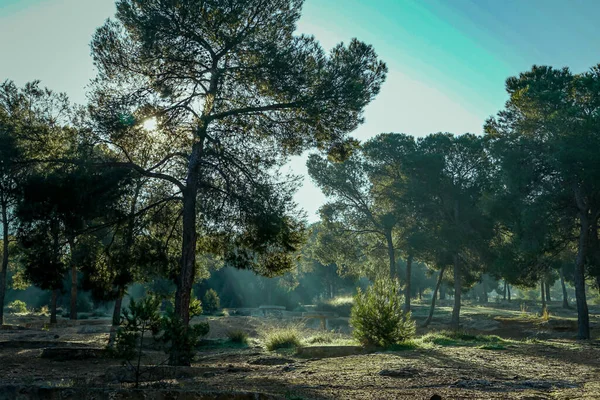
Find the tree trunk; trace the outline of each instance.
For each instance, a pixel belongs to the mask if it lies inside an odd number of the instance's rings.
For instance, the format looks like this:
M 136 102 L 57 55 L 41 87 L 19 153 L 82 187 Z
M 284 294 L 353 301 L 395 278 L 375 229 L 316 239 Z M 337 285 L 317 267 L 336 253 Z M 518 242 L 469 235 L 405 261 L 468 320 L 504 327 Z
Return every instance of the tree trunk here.
M 439 300 L 446 300 L 446 285 L 442 283 L 443 279 L 443 273 L 442 276 L 440 278 L 440 284 L 439 296 Z M 442 270 L 442 271 L 445 270 L 445 266 Z
M 458 330 L 460 327 L 460 319 L 461 297 L 461 291 L 462 287 L 461 274 L 459 259 L 458 254 L 454 254 L 454 267 L 453 265 L 454 272 L 454 305 L 452 313 L 451 321 L 450 325 L 452 330 Z
M 541 299 L 542 305 L 542 313 L 544 313 L 546 311 L 547 307 L 545 293 L 545 288 L 544 281 L 543 278 L 540 282 Z
M 109 347 L 113 347 L 116 339 L 116 334 L 117 330 L 120 325 L 120 320 L 121 314 L 122 302 L 124 293 L 125 292 L 121 291 L 118 298 L 116 299 L 113 311 L 112 321 L 108 345 Z
M 440 271 L 434 292 L 432 297 L 432 301 L 428 317 L 427 318 L 423 325 L 423 327 L 427 327 L 431 322 L 432 318 L 433 317 L 437 294 L 440 289 L 443 278 L 443 274 L 445 270 L 446 266 L 444 266 Z
M 410 304 L 411 296 L 411 279 L 412 267 L 413 255 L 409 254 L 406 265 L 406 272 L 405 295 L 405 312 L 409 312 L 411 309 L 411 302 Z
M 51 310 L 50 323 L 53 324 L 57 323 L 57 307 L 58 289 L 54 289 L 53 291 L 52 289 L 51 302 Z
M 590 209 L 584 198 L 580 186 L 574 183 L 573 192 L 578 211 L 578 215 L 580 223 L 580 231 L 578 243 L 578 250 L 574 274 L 574 283 L 576 295 L 576 300 L 578 316 L 578 339 L 590 339 L 589 314 L 586 298 L 585 289 L 585 265 L 590 233 Z
M 385 236 L 386 236 L 389 260 L 389 267 L 390 277 L 392 280 L 396 277 L 395 274 L 396 270 L 395 251 L 393 241 L 392 233 L 388 232 Z
M 562 266 L 559 270 L 562 293 L 563 298 L 562 307 L 566 309 L 570 308 L 568 301 L 568 295 L 564 278 L 564 272 Z
M 420 287 L 419 286 L 418 293 L 419 300 L 422 300 L 422 288 Z
M 488 300 L 488 295 L 487 290 L 484 284 L 482 284 L 482 300 L 484 304 L 487 304 L 489 299 Z
M 7 280 L 7 275 L 9 256 L 9 227 L 7 207 L 6 203 L 2 202 L 1 208 L 2 220 L 3 245 L 2 254 L 2 261 L 0 273 L 0 327 L 3 323 L 3 314 L 5 297 Z
M 73 254 L 75 247 L 75 240 L 71 236 L 68 240 L 71 256 L 70 264 L 71 270 L 71 277 L 70 300 L 70 320 L 77 320 L 77 270 L 76 265 L 73 259 Z
M 510 304 L 511 300 L 511 295 L 510 284 L 507 284 L 507 291 L 508 301 Z
M 176 281 L 177 287 L 175 301 L 175 314 L 182 322 L 186 327 L 189 323 L 189 307 L 191 299 L 191 292 L 194 281 L 197 237 L 196 226 L 196 206 L 197 198 L 200 160 L 203 147 L 203 137 L 193 145 L 188 167 L 188 173 L 186 179 L 186 186 L 183 192 L 182 235 L 182 248 L 181 267 Z M 170 354 L 169 365 L 183 365 L 190 364 L 177 355 L 175 350 Z
M 505 279 L 503 287 L 503 301 L 507 300 L 506 299 L 507 291 L 507 283 Z
M 581 224 L 578 246 L 578 252 L 576 260 L 574 279 L 578 317 L 578 339 L 590 339 L 589 315 L 585 291 L 585 261 L 587 250 L 587 244 L 589 236 L 589 224 L 588 217 L 587 212 L 580 212 L 580 226 Z

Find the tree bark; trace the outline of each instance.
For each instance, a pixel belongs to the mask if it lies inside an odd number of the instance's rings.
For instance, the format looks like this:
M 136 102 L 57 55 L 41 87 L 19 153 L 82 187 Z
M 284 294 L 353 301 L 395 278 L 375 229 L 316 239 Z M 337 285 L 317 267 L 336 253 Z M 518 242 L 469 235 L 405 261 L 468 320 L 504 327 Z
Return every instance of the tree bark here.
M 432 298 L 432 302 L 430 308 L 429 314 L 426 320 L 423 325 L 423 327 L 427 327 L 431 322 L 432 318 L 433 317 L 437 294 L 440 289 L 443 278 L 443 276 L 446 266 L 445 266 L 441 268 L 436 285 Z
M 53 291 L 52 289 L 51 300 L 51 308 L 50 323 L 53 324 L 57 323 L 57 307 L 58 289 L 54 289 Z
M 507 284 L 507 293 L 508 301 L 510 304 L 511 300 L 511 295 L 510 284 Z
M 543 278 L 540 282 L 541 301 L 542 303 L 542 313 L 544 313 L 546 311 L 547 307 L 545 293 L 545 288 L 544 281 Z
M 389 266 L 390 278 L 393 280 L 396 276 L 395 277 L 396 267 L 395 252 L 392 234 L 393 233 L 389 232 L 385 235 L 386 237 L 389 260 Z
M 114 305 L 113 312 L 111 328 L 109 336 L 109 340 L 108 345 L 109 347 L 113 347 L 116 339 L 116 334 L 117 330 L 120 325 L 121 308 L 122 308 L 123 293 L 121 292 L 119 296 L 116 300 Z
M 550 285 L 548 279 L 545 283 L 545 288 L 546 300 L 548 304 L 551 302 L 550 287 Z
M 443 274 L 440 279 L 441 279 L 440 284 L 439 296 L 439 300 L 446 300 L 446 286 L 447 285 L 443 284 Z
M 506 299 L 507 291 L 507 283 L 505 279 L 503 287 L 503 301 L 507 300 Z
M 564 278 L 564 272 L 562 266 L 559 270 L 562 293 L 563 298 L 562 307 L 566 309 L 570 308 L 568 301 L 568 295 Z
M 0 275 L 0 327 L 3 323 L 5 294 L 6 294 L 7 275 L 9 256 L 9 227 L 7 207 L 6 203 L 2 202 L 1 206 L 2 222 L 3 243 L 2 256 L 2 261 Z
M 68 240 L 71 256 L 70 264 L 71 270 L 71 277 L 70 300 L 70 320 L 77 320 L 77 268 L 75 263 L 73 259 L 73 255 L 75 247 L 75 241 L 73 237 L 70 237 Z
M 450 325 L 452 330 L 458 330 L 460 327 L 460 317 L 461 299 L 462 279 L 458 253 L 456 254 L 454 256 L 454 267 L 453 265 L 454 273 L 454 305 L 452 313 L 451 321 Z
M 585 265 L 587 254 L 587 249 L 589 241 L 590 223 L 589 207 L 585 202 L 580 186 L 574 185 L 574 193 L 575 201 L 579 210 L 580 230 L 574 277 L 578 318 L 578 339 L 585 340 L 590 338 L 589 315 L 585 291 Z
M 175 308 L 176 313 L 186 325 L 189 323 L 189 305 L 191 297 L 191 291 L 194 277 L 197 235 L 196 228 L 196 200 L 198 192 L 198 188 L 199 170 L 202 146 L 202 142 L 197 142 L 193 147 L 192 153 L 190 158 L 185 190 L 183 193 L 183 208 L 182 223 L 183 225 L 181 271 L 178 275 Z
M 411 296 L 411 284 L 412 264 L 413 258 L 412 254 L 409 254 L 407 259 L 406 268 L 406 272 L 405 295 L 405 312 L 410 312 L 411 308 L 411 302 L 410 304 Z
M 484 284 L 482 284 L 482 302 L 485 304 L 487 304 L 489 299 L 488 298 L 487 290 Z
M 587 245 L 589 234 L 589 225 L 587 211 L 586 213 L 580 212 L 580 226 L 581 224 L 578 246 L 578 252 L 576 260 L 574 279 L 578 317 L 578 339 L 586 340 L 590 338 L 589 317 L 585 291 L 585 259 L 587 251 Z
M 196 223 L 197 219 L 196 212 L 196 208 L 198 189 L 199 171 L 206 131 L 207 127 L 205 125 L 202 132 L 200 132 L 199 137 L 192 147 L 192 151 L 189 160 L 185 189 L 183 193 L 182 234 L 182 247 L 181 268 L 177 277 L 176 283 L 177 285 L 174 310 L 176 315 L 183 323 L 187 328 L 190 319 L 189 308 L 191 297 L 191 292 L 194 281 L 196 262 L 196 250 L 197 240 Z M 169 365 L 189 365 L 189 362 L 178 355 L 176 350 L 172 350 L 169 359 Z

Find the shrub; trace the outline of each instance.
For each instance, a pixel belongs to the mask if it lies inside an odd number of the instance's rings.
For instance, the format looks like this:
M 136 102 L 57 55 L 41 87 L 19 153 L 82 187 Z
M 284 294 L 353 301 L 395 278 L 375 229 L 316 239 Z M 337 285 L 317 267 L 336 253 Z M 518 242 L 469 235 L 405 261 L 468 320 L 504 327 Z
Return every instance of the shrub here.
M 201 337 L 209 333 L 209 324 L 206 322 L 202 322 L 192 325 L 187 326 L 173 311 L 169 311 L 161 320 L 161 326 L 163 330 L 161 340 L 167 344 L 165 351 L 176 358 L 170 360 L 172 364 L 179 365 L 190 365 L 195 354 L 196 348 Z
M 245 331 L 241 330 L 237 329 L 239 330 L 231 330 L 227 332 L 228 340 L 234 343 L 245 344 L 249 343 L 248 342 L 248 335 Z
M 273 351 L 279 349 L 290 348 L 294 348 L 299 347 L 301 343 L 300 336 L 298 330 L 291 328 L 285 328 L 281 329 L 276 329 L 269 332 L 266 337 L 265 342 L 266 346 L 269 351 Z
M 108 317 L 109 315 L 105 312 L 101 310 L 96 310 L 91 313 L 91 317 Z
M 414 337 L 416 330 L 415 322 L 411 318 L 411 314 L 403 312 L 403 297 L 400 293 L 400 288 L 397 281 L 383 280 L 378 280 L 364 292 L 359 289 L 355 297 L 350 319 L 350 324 L 354 327 L 353 335 L 362 345 L 372 345 L 380 347 L 386 347 L 403 342 Z
M 24 301 L 18 300 L 14 300 L 14 301 L 8 304 L 7 308 L 9 313 L 14 314 L 23 314 L 28 312 L 27 305 Z
M 94 307 L 93 303 L 90 299 L 90 298 L 82 294 L 81 294 L 77 296 L 77 303 L 76 301 L 77 312 L 82 312 L 89 313 L 93 311 Z
M 209 289 L 205 294 L 203 298 L 203 303 L 205 312 L 208 313 L 213 313 L 217 311 L 220 307 L 220 300 L 218 295 L 215 290 L 211 289 Z
M 138 386 L 140 377 L 143 372 L 141 365 L 141 359 L 144 336 L 149 333 L 155 335 L 159 332 L 160 326 L 160 317 L 159 312 L 160 300 L 154 296 L 149 296 L 137 302 L 132 298 L 128 308 L 124 309 L 121 318 L 121 325 L 117 331 L 114 353 L 116 356 L 125 360 L 135 372 L 135 386 Z
M 193 297 L 190 302 L 190 318 L 201 315 L 203 312 L 202 304 L 200 300 L 198 298 L 194 297 Z

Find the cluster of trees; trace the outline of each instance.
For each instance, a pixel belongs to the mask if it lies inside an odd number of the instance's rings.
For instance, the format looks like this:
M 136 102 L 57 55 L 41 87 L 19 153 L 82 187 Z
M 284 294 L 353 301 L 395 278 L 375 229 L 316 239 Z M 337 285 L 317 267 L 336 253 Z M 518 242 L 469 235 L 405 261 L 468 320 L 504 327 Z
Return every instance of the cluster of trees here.
M 73 107 L 65 96 L 41 88 L 37 82 L 18 88 L 11 81 L 4 82 L 0 99 L 0 200 L 3 229 L 2 302 L 9 259 L 16 256 L 24 279 L 53 292 L 52 321 L 56 321 L 56 298 L 67 270 L 71 276 L 71 318 L 76 318 L 77 271 L 83 272 L 83 284 L 99 297 L 116 300 L 115 323 L 125 290 L 133 282 L 163 275 L 176 283 L 175 313 L 185 327 L 189 324 L 192 284 L 207 266 L 225 264 L 271 277 L 293 268 L 305 236 L 303 214 L 291 200 L 299 179 L 279 172 L 290 156 L 315 148 L 332 158 L 343 159 L 355 142 L 347 135 L 362 122 L 363 108 L 377 95 L 388 70 L 371 47 L 355 39 L 325 52 L 314 37 L 294 34 L 303 2 L 298 0 L 252 0 L 227 2 L 212 0 L 118 0 L 116 18 L 107 21 L 94 35 L 90 50 L 99 75 L 91 84 L 87 107 Z M 171 364 L 186 363 L 173 355 Z M 11 252 L 11 242 L 18 244 L 18 251 Z
M 564 275 L 571 276 L 575 285 L 580 339 L 589 339 L 589 321 L 586 297 L 586 280 L 596 285 L 600 284 L 598 221 L 600 217 L 600 157 L 597 151 L 600 141 L 600 65 L 582 74 L 574 74 L 567 69 L 534 66 L 531 70 L 507 80 L 506 87 L 510 97 L 504 109 L 485 123 L 485 135 L 438 133 L 416 139 L 408 135 L 391 133 L 382 134 L 356 147 L 348 159 L 341 163 L 313 154 L 308 161 L 309 174 L 330 200 L 320 210 L 325 231 L 319 233 L 323 242 L 330 240 L 339 252 L 329 252 L 341 264 L 354 266 L 370 277 L 385 275 L 397 277 L 397 258 L 403 258 L 406 263 L 405 277 L 401 276 L 407 294 L 405 307 L 410 309 L 411 263 L 418 260 L 440 271 L 440 280 L 446 268 L 453 268 L 454 302 L 452 326 L 458 329 L 462 291 L 481 281 L 484 273 L 517 285 L 532 286 L 539 282 L 543 300 L 546 296 L 557 274 L 561 277 L 564 291 Z

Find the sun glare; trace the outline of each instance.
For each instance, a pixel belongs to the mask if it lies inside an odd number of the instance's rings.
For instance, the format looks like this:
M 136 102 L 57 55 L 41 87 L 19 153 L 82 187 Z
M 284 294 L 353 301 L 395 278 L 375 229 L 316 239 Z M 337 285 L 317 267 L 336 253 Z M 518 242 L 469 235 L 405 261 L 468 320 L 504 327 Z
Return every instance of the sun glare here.
M 158 122 L 156 118 L 154 117 L 146 119 L 143 123 L 143 128 L 147 131 L 154 131 L 156 130 L 158 126 Z

